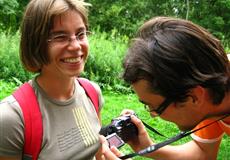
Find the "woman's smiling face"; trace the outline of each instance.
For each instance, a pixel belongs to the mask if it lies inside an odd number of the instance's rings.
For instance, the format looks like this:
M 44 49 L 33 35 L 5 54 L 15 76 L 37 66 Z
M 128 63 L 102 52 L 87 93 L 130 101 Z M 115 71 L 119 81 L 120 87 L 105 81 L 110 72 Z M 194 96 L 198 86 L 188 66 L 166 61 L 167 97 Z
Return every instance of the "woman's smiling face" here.
M 59 16 L 54 17 L 53 26 L 50 33 L 51 37 L 50 42 L 48 39 L 48 52 L 50 60 L 49 64 L 43 66 L 41 73 L 44 74 L 50 74 L 63 77 L 68 77 L 79 76 L 84 69 L 85 62 L 88 56 L 88 52 L 89 46 L 87 36 L 83 34 L 83 37 L 77 37 L 75 36 L 82 32 L 85 33 L 87 29 L 80 14 L 74 10 L 70 10 Z M 65 41 L 60 41 L 52 39 L 52 35 L 57 37 L 66 36 L 70 38 Z

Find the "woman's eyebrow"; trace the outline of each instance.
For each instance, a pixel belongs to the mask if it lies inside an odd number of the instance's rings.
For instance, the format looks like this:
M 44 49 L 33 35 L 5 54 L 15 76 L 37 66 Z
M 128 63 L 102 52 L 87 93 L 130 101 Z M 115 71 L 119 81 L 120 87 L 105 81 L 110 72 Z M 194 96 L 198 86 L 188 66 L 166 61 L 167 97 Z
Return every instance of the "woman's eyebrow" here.
M 59 31 L 51 31 L 50 34 L 51 35 L 66 34 L 66 32 L 61 30 Z
M 51 35 L 62 34 L 67 34 L 68 32 L 64 30 L 55 30 L 57 31 L 53 30 L 53 32 L 51 29 L 50 33 Z M 77 28 L 75 32 L 77 33 L 80 32 L 88 30 L 84 27 L 81 27 Z
M 84 27 L 81 27 L 77 29 L 78 33 L 80 31 L 84 31 L 88 30 Z

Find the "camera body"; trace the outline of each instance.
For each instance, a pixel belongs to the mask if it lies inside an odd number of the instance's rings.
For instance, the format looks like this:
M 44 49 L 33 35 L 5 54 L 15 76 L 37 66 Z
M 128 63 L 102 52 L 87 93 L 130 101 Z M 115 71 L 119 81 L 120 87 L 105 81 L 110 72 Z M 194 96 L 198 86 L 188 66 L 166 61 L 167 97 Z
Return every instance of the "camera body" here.
M 108 141 L 110 145 L 110 146 L 113 145 L 117 147 L 121 147 L 124 143 L 134 138 L 138 135 L 138 130 L 134 123 L 131 122 L 131 116 L 129 115 L 125 115 L 117 118 L 112 119 L 111 123 L 108 125 L 102 128 L 99 133 L 104 136 L 105 136 Z M 111 142 L 112 144 L 110 144 Z M 117 145 L 118 144 L 120 145 Z

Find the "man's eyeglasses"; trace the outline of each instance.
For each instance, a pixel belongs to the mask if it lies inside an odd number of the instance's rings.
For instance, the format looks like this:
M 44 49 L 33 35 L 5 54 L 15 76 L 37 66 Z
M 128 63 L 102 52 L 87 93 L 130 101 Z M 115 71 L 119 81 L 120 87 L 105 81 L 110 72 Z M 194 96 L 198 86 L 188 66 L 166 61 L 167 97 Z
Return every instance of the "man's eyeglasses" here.
M 87 38 L 91 33 L 90 31 L 82 31 L 76 34 L 74 35 L 76 36 L 71 37 L 69 34 L 61 33 L 52 34 L 47 41 L 50 42 L 59 43 L 63 45 L 69 45 L 72 41 L 77 40 L 79 42 L 86 40 Z
M 159 105 L 160 106 L 156 109 L 152 109 L 149 105 L 144 105 L 145 109 L 149 112 L 153 112 L 157 114 L 158 116 L 162 114 L 165 110 L 172 102 L 172 100 L 171 99 L 167 99 L 167 98 L 161 103 L 163 104 Z

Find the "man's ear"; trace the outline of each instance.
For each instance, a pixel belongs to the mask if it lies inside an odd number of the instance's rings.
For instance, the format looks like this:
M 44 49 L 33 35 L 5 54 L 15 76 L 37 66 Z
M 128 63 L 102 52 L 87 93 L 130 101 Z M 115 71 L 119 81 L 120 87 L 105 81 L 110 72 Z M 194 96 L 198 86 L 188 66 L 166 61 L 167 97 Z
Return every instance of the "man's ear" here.
M 196 86 L 195 88 L 191 89 L 190 93 L 189 91 L 189 97 L 190 95 L 193 100 L 193 103 L 196 105 L 200 105 L 204 103 L 206 93 L 206 89 L 201 86 Z

